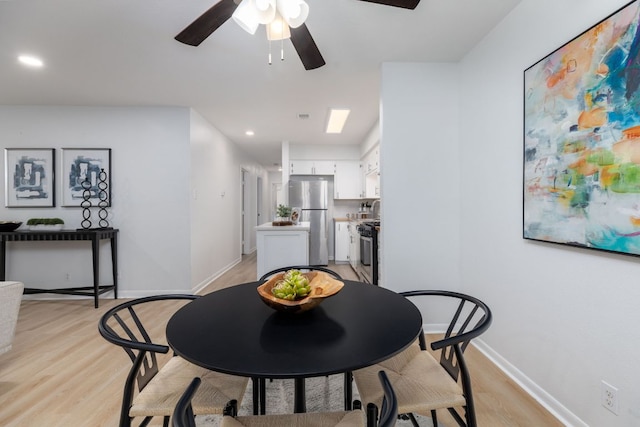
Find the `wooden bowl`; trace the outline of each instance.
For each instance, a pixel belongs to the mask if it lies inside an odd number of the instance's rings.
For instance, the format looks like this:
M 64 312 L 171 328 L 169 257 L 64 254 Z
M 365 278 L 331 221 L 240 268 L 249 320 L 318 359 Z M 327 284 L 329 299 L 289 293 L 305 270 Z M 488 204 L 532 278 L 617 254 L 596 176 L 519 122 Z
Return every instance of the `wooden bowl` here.
M 317 306 L 325 299 L 339 292 L 345 284 L 334 278 L 329 274 L 321 271 L 309 271 L 311 272 L 301 273 L 309 279 L 311 291 L 308 296 L 298 300 L 287 300 L 278 298 L 273 295 L 271 291 L 278 281 L 282 279 L 285 273 L 278 273 L 257 288 L 258 293 L 265 304 L 274 309 L 282 312 L 291 313 L 299 313 L 307 311 Z

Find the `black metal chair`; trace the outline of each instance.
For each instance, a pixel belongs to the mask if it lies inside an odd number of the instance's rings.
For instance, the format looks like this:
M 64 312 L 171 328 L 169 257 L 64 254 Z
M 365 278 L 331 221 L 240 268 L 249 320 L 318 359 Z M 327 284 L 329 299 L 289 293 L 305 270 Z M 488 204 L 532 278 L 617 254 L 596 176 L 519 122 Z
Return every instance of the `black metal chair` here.
M 158 355 L 169 353 L 169 347 L 158 340 L 152 340 L 149 326 L 159 323 L 154 315 L 157 304 L 194 300 L 200 296 L 194 295 L 160 295 L 131 300 L 116 306 L 109 310 L 101 317 L 98 327 L 100 334 L 109 342 L 122 347 L 132 361 L 132 366 L 125 381 L 119 425 L 129 427 L 135 417 L 144 417 L 140 426 L 146 426 L 155 415 L 164 417 L 163 426 L 168 427 L 170 417 L 180 397 L 193 377 L 201 377 L 202 385 L 193 400 L 193 411 L 197 414 L 221 414 L 230 397 L 242 400 L 249 379 L 214 372 L 197 366 L 177 356 L 170 357 L 161 368 Z M 164 341 L 164 328 L 161 336 Z
M 420 290 L 401 293 L 415 302 L 426 303 L 430 300 L 436 300 L 432 310 L 440 314 L 446 307 L 454 312 L 448 320 L 448 326 L 443 338 L 431 343 L 431 350 L 440 351 L 439 362 L 427 349 L 425 336 L 421 334 L 418 341 L 399 354 L 376 365 L 353 372 L 354 379 L 363 403 L 379 403 L 382 398 L 383 391 L 375 379 L 377 371 L 384 369 L 388 374 L 397 395 L 399 414 L 409 418 L 414 426 L 420 426 L 414 414 L 432 417 L 433 425 L 437 425 L 436 409 L 447 409 L 460 426 L 476 427 L 477 424 L 469 370 L 464 358 L 464 353 L 470 341 L 485 332 L 492 322 L 492 315 L 488 306 L 477 298 L 456 292 L 435 290 Z
M 195 377 L 184 392 L 177 404 L 172 415 L 172 427 L 196 427 L 195 421 L 195 417 L 191 403 L 193 397 L 201 384 L 201 380 L 199 377 Z
M 304 272 L 313 270 L 314 271 L 322 271 L 327 273 L 331 275 L 336 279 L 342 281 L 342 277 L 336 272 L 326 267 L 318 266 L 308 266 L 291 266 L 278 268 L 268 272 L 262 275 L 259 281 L 264 281 L 275 274 L 293 269 L 299 270 Z
M 366 414 L 363 410 L 359 401 L 354 402 L 354 409 L 349 411 L 303 413 L 268 415 L 258 415 L 238 416 L 237 401 L 231 400 L 225 409 L 220 427 L 237 427 L 241 426 L 252 427 L 278 427 L 289 426 L 320 425 L 327 426 L 334 425 L 344 427 L 394 427 L 398 414 L 397 400 L 392 386 L 385 372 L 378 371 L 378 380 L 384 392 L 380 412 L 377 405 L 373 403 L 367 404 Z M 192 427 L 192 424 L 174 424 L 174 427 Z M 188 410 L 183 405 L 179 414 L 186 414 Z M 178 415 L 174 415 L 174 420 L 178 419 Z
M 377 406 L 371 402 L 367 404 L 367 427 L 371 427 L 376 425 L 375 420 L 378 419 L 377 427 L 391 427 L 395 426 L 398 415 L 398 404 L 396 395 L 393 387 L 385 371 L 382 370 L 378 372 L 378 377 L 383 390 L 384 395 L 381 406 L 379 417 L 377 415 Z

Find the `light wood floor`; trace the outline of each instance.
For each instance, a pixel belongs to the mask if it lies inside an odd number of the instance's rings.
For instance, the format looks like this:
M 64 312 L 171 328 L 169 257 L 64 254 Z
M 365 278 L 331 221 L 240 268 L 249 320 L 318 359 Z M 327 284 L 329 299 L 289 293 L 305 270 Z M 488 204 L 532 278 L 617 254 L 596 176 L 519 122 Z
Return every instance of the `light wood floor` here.
M 26 300 L 22 302 L 14 345 L 11 351 L 0 356 L 0 427 L 80 427 L 117 426 L 121 393 L 130 362 L 122 349 L 106 342 L 97 331 L 98 320 L 103 313 L 119 301 L 101 299 L 100 309 L 93 309 L 93 300 L 70 300 L 42 301 Z M 473 347 L 469 347 L 467 354 L 473 380 L 479 423 L 483 427 L 516 426 L 558 426 L 562 425 L 527 395 Z M 208 286 L 202 293 L 207 293 L 236 284 L 255 280 L 256 262 L 254 254 L 245 257 L 241 263 Z M 177 307 L 174 303 L 164 303 L 145 315 L 153 319 L 153 332 L 163 335 L 166 321 Z M 333 266 L 345 279 L 356 278 L 348 265 Z M 454 426 L 447 413 L 442 413 L 440 423 L 445 426 Z

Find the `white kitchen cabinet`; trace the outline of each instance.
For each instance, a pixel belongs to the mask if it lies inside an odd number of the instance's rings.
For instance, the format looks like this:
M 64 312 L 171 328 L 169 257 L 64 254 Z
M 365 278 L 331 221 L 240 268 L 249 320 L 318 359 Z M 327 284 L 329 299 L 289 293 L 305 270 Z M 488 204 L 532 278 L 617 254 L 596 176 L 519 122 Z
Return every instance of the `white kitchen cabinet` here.
M 357 228 L 358 223 L 355 221 L 351 221 L 348 223 L 349 237 L 349 262 L 353 270 L 357 275 L 359 270 L 360 256 L 360 237 Z
M 272 223 L 266 223 L 256 227 L 257 251 L 257 278 L 268 272 L 281 267 L 296 265 L 309 265 L 309 234 L 310 226 L 308 222 L 301 222 L 300 224 L 291 226 L 273 226 Z
M 335 220 L 335 229 L 334 238 L 335 242 L 334 255 L 334 262 L 349 262 L 350 238 L 348 226 L 348 222 L 344 221 L 339 221 Z
M 359 199 L 363 197 L 363 187 L 362 182 L 361 163 L 358 161 L 344 160 L 335 162 L 334 193 L 334 199 Z
M 365 198 L 371 199 L 380 197 L 380 176 L 379 172 L 373 172 L 365 175 Z
M 290 175 L 335 175 L 335 162 L 331 160 L 292 160 L 290 163 Z
M 364 198 L 371 199 L 380 198 L 380 192 L 379 151 L 379 143 L 367 153 L 363 158 L 363 167 L 362 182 L 364 189 Z
M 365 173 L 367 174 L 379 171 L 379 158 L 380 160 L 379 151 L 379 145 L 377 145 L 365 156 Z

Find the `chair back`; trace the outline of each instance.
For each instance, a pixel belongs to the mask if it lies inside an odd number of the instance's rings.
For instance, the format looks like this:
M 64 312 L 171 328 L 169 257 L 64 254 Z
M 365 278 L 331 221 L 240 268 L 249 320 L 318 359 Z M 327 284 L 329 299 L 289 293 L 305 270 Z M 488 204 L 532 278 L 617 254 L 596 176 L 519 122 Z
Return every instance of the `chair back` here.
M 447 329 L 442 339 L 431 343 L 431 349 L 436 350 L 441 350 L 440 363 L 454 380 L 458 380 L 461 369 L 464 370 L 463 375 L 468 375 L 464 361 L 463 354 L 471 340 L 477 337 L 486 331 L 492 322 L 492 313 L 488 306 L 477 298 L 464 294 L 450 291 L 434 290 L 419 290 L 404 292 L 400 294 L 410 298 L 421 296 L 439 296 L 457 301 L 457 307 L 448 324 Z M 426 345 L 423 334 L 420 334 L 420 347 L 426 351 Z
M 264 274 L 260 277 L 259 281 L 264 281 L 275 274 L 293 269 L 299 270 L 305 272 L 312 271 L 322 271 L 331 275 L 336 279 L 342 281 L 342 277 L 336 272 L 328 268 L 320 266 L 290 266 L 278 268 L 270 271 Z
M 187 388 L 176 405 L 175 409 L 172 416 L 172 427 L 196 427 L 194 415 L 191 402 L 194 395 L 201 383 L 201 379 L 197 377 L 192 380 L 192 381 Z
M 381 370 L 378 374 L 384 393 L 384 397 L 382 402 L 378 424 L 379 427 L 393 427 L 396 423 L 398 415 L 398 404 L 396 395 L 385 371 Z
M 477 426 L 470 374 L 464 358 L 464 353 L 470 341 L 485 332 L 492 322 L 492 313 L 488 306 L 477 298 L 464 294 L 450 291 L 434 290 L 420 290 L 400 293 L 409 298 L 425 296 L 441 297 L 453 300 L 455 309 L 443 338 L 431 343 L 431 349 L 436 350 L 441 350 L 440 359 L 440 364 L 457 383 L 459 377 L 466 404 L 465 417 L 466 423 L 461 415 L 453 408 L 448 408 L 451 415 L 455 418 L 459 425 Z M 426 341 L 422 332 L 419 337 L 421 349 L 426 351 Z
M 169 350 L 168 345 L 154 343 L 141 318 L 141 312 L 153 313 L 153 309 L 150 305 L 159 301 L 176 300 L 193 300 L 199 298 L 199 295 L 171 294 L 153 296 L 135 299 L 120 304 L 110 309 L 101 317 L 98 327 L 101 336 L 109 342 L 122 347 L 133 363 L 126 380 L 121 411 L 121 425 L 125 425 L 123 420 L 127 417 L 129 406 L 133 400 L 136 386 L 140 392 L 159 371 L 159 366 L 156 353 L 166 354 Z
M 15 333 L 24 287 L 23 283 L 15 281 L 0 281 L 0 354 L 6 353 L 11 349 Z

